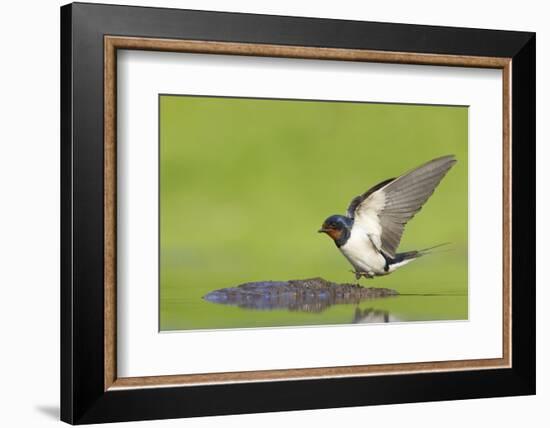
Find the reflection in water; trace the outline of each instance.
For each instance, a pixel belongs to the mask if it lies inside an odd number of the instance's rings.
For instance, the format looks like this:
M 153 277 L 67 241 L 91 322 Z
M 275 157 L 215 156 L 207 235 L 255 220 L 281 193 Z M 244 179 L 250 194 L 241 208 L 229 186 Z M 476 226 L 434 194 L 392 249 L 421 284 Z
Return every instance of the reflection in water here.
M 286 309 L 293 311 L 319 313 L 334 305 L 352 304 L 357 305 L 362 302 L 382 297 L 397 295 L 396 291 L 385 289 L 365 288 L 352 284 L 339 285 L 320 279 L 315 278 L 310 280 L 295 281 L 275 281 L 248 283 L 235 287 L 212 291 L 203 297 L 204 300 L 214 303 L 235 306 L 246 309 L 262 310 Z M 352 323 L 380 323 L 397 321 L 396 317 L 391 317 L 387 311 L 375 310 L 370 308 L 364 309 L 356 307 L 352 319 Z
M 366 308 L 362 310 L 358 307 L 356 307 L 352 323 L 356 324 L 359 323 L 363 324 L 372 323 L 381 323 L 396 322 L 400 321 L 400 319 L 392 315 L 387 311 L 370 308 Z

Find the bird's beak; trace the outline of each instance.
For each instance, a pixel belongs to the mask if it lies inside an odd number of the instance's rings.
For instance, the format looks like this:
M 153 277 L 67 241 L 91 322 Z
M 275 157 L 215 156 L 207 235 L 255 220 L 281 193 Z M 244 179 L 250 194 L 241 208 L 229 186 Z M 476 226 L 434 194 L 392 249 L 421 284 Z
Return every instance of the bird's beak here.
M 322 228 L 317 231 L 319 233 L 327 233 L 328 231 L 328 229 Z

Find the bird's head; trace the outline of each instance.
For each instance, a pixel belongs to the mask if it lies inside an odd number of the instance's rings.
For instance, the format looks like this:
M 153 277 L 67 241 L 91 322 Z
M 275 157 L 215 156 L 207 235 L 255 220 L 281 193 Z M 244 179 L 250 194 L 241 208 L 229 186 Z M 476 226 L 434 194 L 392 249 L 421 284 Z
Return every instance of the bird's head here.
M 351 228 L 353 224 L 353 220 L 351 218 L 340 215 L 332 215 L 323 222 L 322 227 L 317 231 L 320 233 L 325 233 L 331 237 L 335 241 L 338 246 L 342 245 L 346 241 L 349 236 Z

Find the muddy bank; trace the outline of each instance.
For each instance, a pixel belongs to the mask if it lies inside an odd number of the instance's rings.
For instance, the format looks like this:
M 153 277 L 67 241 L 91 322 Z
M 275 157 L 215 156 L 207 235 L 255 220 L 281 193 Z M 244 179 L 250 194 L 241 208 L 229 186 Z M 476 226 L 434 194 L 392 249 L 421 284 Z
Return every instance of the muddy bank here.
M 372 287 L 363 287 L 357 284 L 343 283 L 336 283 L 320 278 L 311 278 L 307 279 L 283 281 L 265 281 L 245 283 L 235 287 L 226 288 L 213 291 L 204 296 L 203 299 L 213 303 L 224 304 L 259 310 L 281 309 L 285 308 L 294 311 L 320 312 L 333 305 L 357 303 L 366 300 L 394 296 L 399 294 L 396 290 Z

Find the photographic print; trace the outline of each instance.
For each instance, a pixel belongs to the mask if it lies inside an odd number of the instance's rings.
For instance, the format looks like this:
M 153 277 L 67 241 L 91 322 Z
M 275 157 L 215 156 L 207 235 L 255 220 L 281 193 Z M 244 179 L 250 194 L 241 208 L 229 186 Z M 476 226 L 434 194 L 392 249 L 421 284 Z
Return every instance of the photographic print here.
M 227 329 L 454 320 L 468 320 L 468 108 L 464 106 L 401 104 L 308 100 L 242 98 L 160 94 L 159 99 L 159 201 L 160 211 L 159 280 L 160 331 Z

